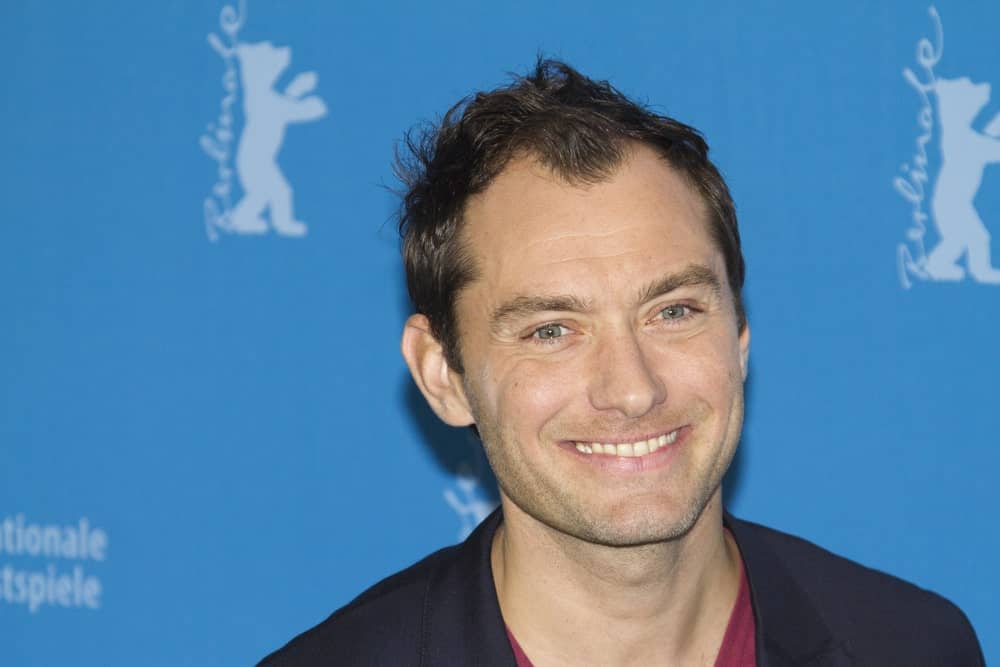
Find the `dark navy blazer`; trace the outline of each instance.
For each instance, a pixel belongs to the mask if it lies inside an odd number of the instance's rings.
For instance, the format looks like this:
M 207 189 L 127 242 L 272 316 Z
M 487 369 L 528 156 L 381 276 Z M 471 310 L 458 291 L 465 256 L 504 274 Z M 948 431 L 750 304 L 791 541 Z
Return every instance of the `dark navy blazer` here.
M 846 665 L 960 667 L 985 664 L 977 638 L 965 615 L 948 600 L 901 580 L 834 555 L 806 541 L 726 515 L 725 522 L 737 541 L 749 578 L 755 619 L 757 662 L 762 667 Z M 490 551 L 493 535 L 502 518 L 499 509 L 486 519 L 464 543 L 438 551 L 413 566 L 378 583 L 317 626 L 299 636 L 261 662 L 263 667 L 336 665 L 448 667 L 465 666 L 516 667 L 499 607 L 490 567 Z

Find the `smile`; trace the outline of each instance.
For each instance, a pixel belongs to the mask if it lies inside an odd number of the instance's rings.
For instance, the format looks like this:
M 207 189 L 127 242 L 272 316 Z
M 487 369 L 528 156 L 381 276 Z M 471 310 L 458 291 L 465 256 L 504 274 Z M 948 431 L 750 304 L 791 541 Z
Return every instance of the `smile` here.
M 640 457 L 654 452 L 675 442 L 680 429 L 676 429 L 668 433 L 655 437 L 630 443 L 605 443 L 576 442 L 575 446 L 578 451 L 584 454 L 599 454 L 623 457 Z

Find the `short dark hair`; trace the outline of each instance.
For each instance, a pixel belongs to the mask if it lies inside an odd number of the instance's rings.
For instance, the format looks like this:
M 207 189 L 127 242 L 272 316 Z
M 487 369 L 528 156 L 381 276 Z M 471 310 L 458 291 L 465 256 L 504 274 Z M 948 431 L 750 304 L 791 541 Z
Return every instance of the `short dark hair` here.
M 397 151 L 396 172 L 405 187 L 398 219 L 408 290 L 416 312 L 425 315 L 452 368 L 463 373 L 455 311 L 457 294 L 476 276 L 476 268 L 460 233 L 468 198 L 484 191 L 514 157 L 531 156 L 571 183 L 598 183 L 610 177 L 627 156 L 631 143 L 649 146 L 698 189 L 710 212 L 710 234 L 724 256 L 728 282 L 734 298 L 740 331 L 747 324 L 741 295 L 745 272 L 734 204 L 724 179 L 708 157 L 708 145 L 697 130 L 631 101 L 607 82 L 591 80 L 563 62 L 541 58 L 528 76 L 516 76 L 510 85 L 461 100 L 445 114 L 439 125 L 412 130 L 405 137 L 403 151 Z

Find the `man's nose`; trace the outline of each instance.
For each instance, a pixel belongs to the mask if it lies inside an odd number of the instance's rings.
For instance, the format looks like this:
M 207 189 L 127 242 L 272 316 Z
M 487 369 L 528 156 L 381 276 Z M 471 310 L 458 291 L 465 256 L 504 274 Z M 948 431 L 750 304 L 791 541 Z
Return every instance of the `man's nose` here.
M 666 386 L 652 365 L 635 332 L 620 332 L 601 342 L 595 356 L 590 391 L 590 400 L 593 407 L 599 410 L 615 410 L 630 418 L 640 417 L 667 399 Z

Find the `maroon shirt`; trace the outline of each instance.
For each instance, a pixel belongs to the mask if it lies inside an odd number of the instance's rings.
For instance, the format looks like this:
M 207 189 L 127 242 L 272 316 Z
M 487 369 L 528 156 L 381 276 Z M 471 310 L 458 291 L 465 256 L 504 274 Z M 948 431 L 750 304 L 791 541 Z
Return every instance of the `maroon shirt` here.
M 755 653 L 755 625 L 748 581 L 741 563 L 741 579 L 740 588 L 724 636 L 720 650 L 715 662 L 715 667 L 752 667 L 756 666 Z M 534 667 L 508 628 L 505 628 L 515 657 L 517 667 Z
M 741 580 L 740 587 L 714 667 L 752 667 L 756 666 L 755 649 L 755 624 L 748 580 L 741 562 Z

